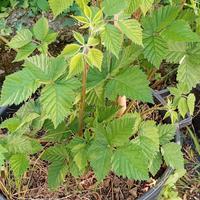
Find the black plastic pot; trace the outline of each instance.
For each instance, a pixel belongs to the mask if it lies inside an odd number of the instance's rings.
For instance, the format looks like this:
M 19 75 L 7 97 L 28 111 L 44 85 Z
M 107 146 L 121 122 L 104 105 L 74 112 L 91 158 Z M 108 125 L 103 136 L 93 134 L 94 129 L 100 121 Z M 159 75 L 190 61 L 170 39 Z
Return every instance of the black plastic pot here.
M 154 200 L 158 199 L 160 193 L 163 188 L 165 183 L 174 170 L 172 168 L 168 167 L 163 174 L 159 180 L 158 180 L 156 185 L 147 192 L 142 195 L 142 196 L 137 199 L 139 200 Z M 185 127 L 191 124 L 192 122 L 192 118 L 188 115 L 186 119 L 182 120 L 176 124 L 176 135 L 175 139 L 176 143 L 180 144 L 180 145 L 182 144 L 181 139 L 181 133 L 180 129 Z M 162 90 L 160 91 L 153 91 L 153 95 L 155 99 L 155 102 L 161 103 L 163 105 L 167 104 L 166 103 L 164 98 L 168 96 L 169 94 L 168 90 Z M 0 110 L 0 116 L 3 120 L 7 117 L 14 113 L 18 108 L 17 107 L 11 108 L 5 107 L 1 107 Z M 0 195 L 0 200 L 6 200 L 4 196 Z

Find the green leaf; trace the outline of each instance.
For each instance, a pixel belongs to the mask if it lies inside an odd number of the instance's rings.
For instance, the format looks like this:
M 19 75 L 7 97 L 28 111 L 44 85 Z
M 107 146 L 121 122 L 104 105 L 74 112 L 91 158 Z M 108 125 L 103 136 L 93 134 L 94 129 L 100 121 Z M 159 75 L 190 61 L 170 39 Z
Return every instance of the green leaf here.
M 150 15 L 148 15 L 142 19 L 142 24 L 144 28 L 144 32 L 148 33 L 149 35 L 153 36 L 154 33 L 157 33 L 168 27 L 177 17 L 180 11 L 178 7 L 172 6 L 162 6 L 164 7 L 160 7 L 158 10 L 154 10 L 152 14 Z
M 49 5 L 51 9 L 52 10 L 55 17 L 60 14 L 65 10 L 69 8 L 73 3 L 73 0 L 49 0 L 48 3 L 49 1 Z
M 101 105 L 97 107 L 96 113 L 97 121 L 100 123 L 104 121 L 111 120 L 109 119 L 114 118 L 114 115 L 115 117 L 118 110 L 118 107 L 116 106 L 103 106 Z
M 69 168 L 66 162 L 62 161 L 57 161 L 59 162 L 54 162 L 49 166 L 48 171 L 48 185 L 50 189 L 54 190 L 58 188 L 64 181 L 65 180 L 65 176 L 66 176 L 69 170 Z
M 54 83 L 48 85 L 42 89 L 40 100 L 43 112 L 47 115 L 48 118 L 52 120 L 53 123 L 55 128 L 65 119 L 69 113 L 75 99 L 75 95 L 73 91 L 73 87 L 75 87 L 71 84 L 76 83 L 70 80 L 69 80 L 67 81 L 58 81 Z
M 118 24 L 122 32 L 131 40 L 135 43 L 139 45 L 142 45 L 142 31 L 140 23 L 137 20 L 133 19 L 128 19 L 126 20 L 122 20 L 118 21 Z
M 61 142 L 65 137 L 66 139 L 66 135 L 67 137 L 69 133 L 68 133 L 66 129 L 66 125 L 65 122 L 62 123 L 58 125 L 59 126 L 55 129 L 53 124 L 50 120 L 46 120 L 44 124 L 43 128 L 46 132 L 44 136 L 41 139 L 41 140 L 51 142 Z
M 105 143 L 101 141 L 94 141 L 89 149 L 89 157 L 91 166 L 94 171 L 98 181 L 102 181 L 109 172 L 111 169 L 111 160 L 112 152 L 111 148 L 108 147 L 107 143 Z
M 174 63 L 179 63 L 179 62 L 184 56 L 185 54 L 186 56 L 187 51 L 186 53 L 187 48 L 186 43 L 180 42 L 168 42 L 168 52 L 166 56 L 166 60 L 169 62 Z
M 10 132 L 12 133 L 13 132 L 18 128 L 21 122 L 21 120 L 19 118 L 15 117 L 7 119 L 0 124 L 0 128 L 7 128 L 9 131 Z
M 28 138 L 28 137 L 15 134 L 11 134 L 7 136 L 5 140 L 5 144 L 7 148 L 7 150 L 11 155 L 14 154 L 19 154 L 17 153 L 24 154 L 34 154 L 35 152 L 33 147 L 34 143 L 33 145 L 33 139 Z
M 184 56 L 181 61 L 178 69 L 177 76 L 177 81 L 178 79 L 179 83 L 183 83 L 187 85 L 187 87 L 188 91 L 189 91 L 199 83 L 200 79 L 200 66 L 195 63 L 193 63 L 190 61 L 188 56 Z
M 200 36 L 199 36 L 195 33 L 192 30 L 187 22 L 183 20 L 176 20 L 161 33 L 161 35 L 165 40 L 179 42 L 199 42 L 200 40 Z
M 93 65 L 101 71 L 101 67 L 103 59 L 103 54 L 100 50 L 93 48 L 91 49 L 90 49 L 87 55 L 87 57 L 91 63 Z
M 156 175 L 161 166 L 162 162 L 162 156 L 159 151 L 153 158 L 149 166 L 150 173 L 154 176 Z
M 181 151 L 181 146 L 175 143 L 169 143 L 162 146 L 162 153 L 165 161 L 167 165 L 168 165 L 174 169 L 184 169 L 184 162 L 183 155 Z
M 137 139 L 136 137 L 136 141 L 133 140 L 133 142 L 135 142 L 141 147 L 145 155 L 147 160 L 151 160 L 157 153 L 159 150 L 159 139 L 158 130 L 156 126 L 154 121 L 144 121 L 140 126 L 139 131 L 138 129 L 139 135 Z
M 49 32 L 45 38 L 44 38 L 43 42 L 47 43 L 48 44 L 49 44 L 55 41 L 58 35 L 58 33 L 56 32 L 50 32 L 50 34 Z
M 37 0 L 37 4 L 39 8 L 43 11 L 46 11 L 46 13 L 49 9 L 49 5 L 47 0 Z
M 112 159 L 112 170 L 119 176 L 128 177 L 129 179 L 140 180 L 146 180 L 149 178 L 148 173 L 148 161 L 143 153 L 142 149 L 137 145 L 135 144 L 130 144 L 117 149 L 114 153 Z
M 133 134 L 133 129 L 134 123 L 136 119 L 134 118 L 128 118 L 124 117 L 113 121 L 106 127 L 106 131 L 108 139 L 110 144 L 116 146 L 121 146 L 128 142 L 129 141 L 129 137 Z
M 77 53 L 78 53 L 80 49 L 80 45 L 76 44 L 69 44 L 68 46 L 67 44 L 61 53 L 61 55 L 68 57 L 72 56 Z
M 37 47 L 38 46 L 33 43 L 30 43 L 24 46 L 19 49 L 18 50 L 17 54 L 15 58 L 15 62 L 17 62 L 25 59 L 30 55 L 33 53 L 33 52 Z
M 39 81 L 37 79 L 33 73 L 27 68 L 22 69 L 24 70 L 19 71 L 8 76 L 7 76 L 5 81 L 4 81 L 1 93 L 1 106 L 8 105 L 16 104 L 17 105 L 24 101 L 26 101 L 37 89 L 40 85 Z
M 43 41 L 47 35 L 49 31 L 49 29 L 48 20 L 44 17 L 43 17 L 39 19 L 33 27 L 33 31 L 34 35 L 37 40 Z
M 144 33 L 143 43 L 144 45 L 144 57 L 148 59 L 148 61 L 154 65 L 155 67 L 159 68 L 162 61 L 165 58 L 167 50 L 167 43 L 159 36 L 151 36 L 147 34 Z
M 176 131 L 176 129 L 174 125 L 170 124 L 163 124 L 165 125 L 160 125 L 159 124 L 158 129 L 160 144 L 163 145 L 168 143 L 174 138 Z
M 104 9 L 103 10 L 103 11 L 106 15 L 111 16 L 118 13 L 123 10 L 128 6 L 126 1 L 125 0 L 121 0 L 120 3 L 118 1 L 114 0 L 104 0 L 103 3 L 103 5 L 102 5 Z
M 19 31 L 18 30 L 17 35 L 14 36 L 8 44 L 11 48 L 16 49 L 20 48 L 26 45 L 32 41 L 32 33 L 27 29 L 23 29 Z
M 83 138 L 76 137 L 70 142 L 69 147 L 70 148 L 73 158 L 73 160 L 76 164 L 80 172 L 84 172 L 88 164 L 87 159 L 88 161 L 88 145 Z
M 184 118 L 188 110 L 187 101 L 185 97 L 181 97 L 179 101 L 178 102 L 178 109 L 182 117 Z
M 57 145 L 47 148 L 44 152 L 41 158 L 41 159 L 51 162 L 49 163 L 54 162 L 60 162 L 65 160 L 68 159 L 69 155 L 67 150 L 66 145 L 60 144 L 58 145 Z
M 103 43 L 103 44 L 109 52 L 113 53 L 117 58 L 119 54 L 119 52 L 120 52 L 123 40 L 123 36 L 122 35 L 118 30 L 118 29 L 113 26 L 114 25 L 108 24 L 105 27 L 105 29 L 101 35 Z
M 195 107 L 195 99 L 196 101 L 195 95 L 191 93 L 191 94 L 188 95 L 187 100 L 187 104 L 189 111 L 190 115 L 193 115 Z
M 149 84 L 145 74 L 137 67 L 130 67 L 125 70 L 114 77 L 112 77 L 111 81 L 110 79 L 106 86 L 105 93 L 106 97 L 107 97 L 112 100 L 116 99 L 117 96 L 125 96 L 132 99 L 139 100 L 145 102 L 152 102 L 152 96 L 150 87 L 147 85 Z
M 79 53 L 77 54 L 71 58 L 69 67 L 69 71 L 68 78 L 69 78 L 75 75 L 79 74 L 83 71 L 84 67 L 84 55 L 81 53 Z
M 12 157 L 10 159 L 10 165 L 15 177 L 18 178 L 19 178 L 24 175 L 24 174 L 27 170 L 29 166 L 29 157 L 28 159 L 27 155 L 23 154 L 14 154 L 16 155 L 12 155 Z

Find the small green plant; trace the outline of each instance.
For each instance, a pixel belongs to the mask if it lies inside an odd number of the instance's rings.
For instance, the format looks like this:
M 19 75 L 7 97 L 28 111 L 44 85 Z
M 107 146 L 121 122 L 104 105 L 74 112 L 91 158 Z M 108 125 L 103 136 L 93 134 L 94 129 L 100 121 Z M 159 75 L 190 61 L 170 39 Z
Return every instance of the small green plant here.
M 170 111 L 176 112 L 177 107 L 183 118 L 188 111 L 193 115 L 194 103 L 194 96 L 188 92 L 200 81 L 200 64 L 197 58 L 200 53 L 200 37 L 191 27 L 187 15 L 193 16 L 193 12 L 185 13 L 180 4 L 163 6 L 159 4 L 155 7 L 152 0 L 144 0 L 140 1 L 124 0 L 119 2 L 115 0 L 107 0 L 101 1 L 95 6 L 88 6 L 88 0 L 75 0 L 82 10 L 82 16 L 71 16 L 81 24 L 80 29 L 85 29 L 85 34 L 74 32 L 75 42 L 66 46 L 58 57 L 53 57 L 48 50 L 48 45 L 56 39 L 57 33 L 52 32 L 49 28 L 47 19 L 43 17 L 37 21 L 32 30 L 22 29 L 8 42 L 9 47 L 17 51 L 16 61 L 24 61 L 21 70 L 6 77 L 2 87 L 0 104 L 4 106 L 25 103 L 13 117 L 6 120 L 1 124 L 1 128 L 7 128 L 9 132 L 0 139 L 0 164 L 9 163 L 9 168 L 14 175 L 18 188 L 25 173 L 30 166 L 30 156 L 38 152 L 40 159 L 47 160 L 49 164 L 48 175 L 48 184 L 51 189 L 55 189 L 63 183 L 66 175 L 70 173 L 74 176 L 79 176 L 89 169 L 93 169 L 99 183 L 112 171 L 118 175 L 136 180 L 146 180 L 157 173 L 164 160 L 166 164 L 174 169 L 184 169 L 184 162 L 180 146 L 173 142 L 176 128 L 175 124 L 177 117 L 172 117 L 172 124 L 158 124 L 154 121 L 144 119 L 142 113 L 136 112 L 117 114 L 120 108 L 116 101 L 118 97 L 124 96 L 134 102 L 153 103 L 152 93 L 146 73 L 147 69 L 141 63 L 150 63 L 155 70 L 159 68 L 163 61 L 179 64 L 177 76 L 177 81 L 180 85 L 170 90 L 175 97 L 169 104 Z M 55 17 L 71 6 L 74 1 L 48 0 Z M 36 91 L 41 95 L 34 101 L 32 96 Z M 47 148 L 42 146 L 41 142 L 48 142 L 52 144 Z M 41 136 L 37 134 L 40 129 L 46 130 L 45 134 Z M 185 84 L 183 92 L 179 86 Z M 132 18 L 132 12 L 138 17 Z M 167 112 L 166 117 L 172 114 Z

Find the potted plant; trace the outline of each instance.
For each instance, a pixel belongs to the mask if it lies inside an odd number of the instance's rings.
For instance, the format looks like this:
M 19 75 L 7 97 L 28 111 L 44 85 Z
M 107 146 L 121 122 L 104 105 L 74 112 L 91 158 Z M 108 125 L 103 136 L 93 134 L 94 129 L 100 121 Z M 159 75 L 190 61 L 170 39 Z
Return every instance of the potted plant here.
M 38 154 L 38 159 L 46 160 L 49 164 L 48 173 L 48 180 L 49 188 L 55 190 L 64 182 L 66 175 L 80 176 L 89 170 L 93 170 L 99 184 L 112 171 L 119 176 L 135 180 L 144 181 L 157 174 L 164 162 L 169 167 L 173 170 L 184 170 L 184 162 L 181 150 L 181 146 L 173 141 L 177 129 L 176 122 L 180 121 L 179 117 L 185 118 L 188 112 L 191 116 L 194 111 L 195 96 L 189 92 L 200 80 L 200 74 L 196 57 L 199 53 L 199 35 L 192 30 L 181 6 L 163 6 L 153 9 L 152 3 L 138 2 L 136 6 L 130 1 L 124 0 L 120 3 L 114 0 L 106 0 L 95 6 L 88 6 L 87 1 L 77 1 L 82 10 L 82 16 L 71 16 L 81 24 L 80 29 L 85 29 L 84 33 L 74 32 L 75 42 L 67 45 L 57 57 L 52 56 L 48 50 L 48 45 L 56 40 L 57 34 L 49 29 L 48 21 L 44 16 L 37 21 L 32 30 L 22 29 L 9 41 L 8 46 L 18 52 L 14 61 L 24 61 L 21 70 L 6 77 L 1 90 L 1 106 L 18 105 L 24 102 L 23 106 L 17 111 L 13 117 L 2 122 L 0 127 L 8 130 L 7 134 L 3 135 L 0 141 L 0 164 L 8 167 L 15 180 L 16 187 L 20 192 L 23 176 L 30 167 L 30 155 Z M 144 112 L 132 108 L 136 104 L 153 104 L 153 94 L 148 77 L 150 77 L 149 71 L 145 65 L 151 65 L 158 69 L 163 60 L 178 64 L 177 86 L 168 88 L 171 94 L 166 103 L 158 92 L 156 96 L 162 105 L 157 105 Z M 146 114 L 156 111 L 165 110 L 166 112 L 163 118 L 171 118 L 171 124 L 164 124 L 148 118 Z M 58 1 L 50 0 L 49 3 L 55 17 L 74 2 L 67 1 L 61 5 Z M 42 130 L 47 130 L 42 134 L 37 134 Z M 144 193 L 144 199 L 150 199 Z M 165 174 L 172 173 L 169 169 Z M 159 183 L 164 183 L 165 178 Z

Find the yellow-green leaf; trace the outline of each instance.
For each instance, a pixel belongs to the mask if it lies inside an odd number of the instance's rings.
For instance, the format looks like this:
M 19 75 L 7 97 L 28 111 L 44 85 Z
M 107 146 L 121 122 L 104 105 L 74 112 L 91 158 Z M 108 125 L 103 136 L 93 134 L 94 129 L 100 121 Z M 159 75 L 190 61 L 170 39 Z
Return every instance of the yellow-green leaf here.
M 77 53 L 80 49 L 80 45 L 76 44 L 68 44 L 70 45 L 66 45 L 61 54 L 62 55 L 68 57 L 72 56 Z
M 77 32 L 75 30 L 73 35 L 76 40 L 81 44 L 82 44 L 86 43 L 84 41 L 84 37 L 82 36 L 83 35 Z
M 84 67 L 84 55 L 82 53 L 78 53 L 78 54 L 71 58 L 69 69 L 69 71 L 68 78 L 78 74 L 82 72 Z
M 139 45 L 142 45 L 142 29 L 140 24 L 137 20 L 133 19 L 129 19 L 125 20 L 120 20 L 118 23 L 121 30 L 127 37 L 135 43 Z
M 187 100 L 187 104 L 189 111 L 190 115 L 193 115 L 195 106 L 195 99 L 196 99 L 194 94 L 190 93 L 192 94 L 189 94 Z
M 178 109 L 182 117 L 186 117 L 185 116 L 188 110 L 187 102 L 186 98 L 182 97 L 181 97 L 178 103 Z
M 96 67 L 101 71 L 101 67 L 103 58 L 103 54 L 100 50 L 93 48 L 91 49 L 90 49 L 87 55 L 88 59 L 89 59 L 90 63 Z

